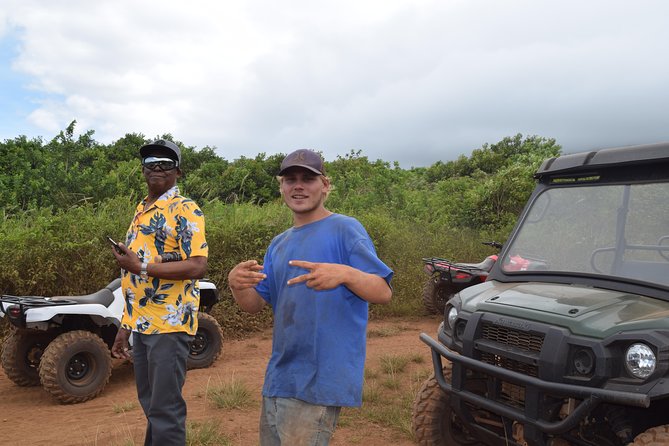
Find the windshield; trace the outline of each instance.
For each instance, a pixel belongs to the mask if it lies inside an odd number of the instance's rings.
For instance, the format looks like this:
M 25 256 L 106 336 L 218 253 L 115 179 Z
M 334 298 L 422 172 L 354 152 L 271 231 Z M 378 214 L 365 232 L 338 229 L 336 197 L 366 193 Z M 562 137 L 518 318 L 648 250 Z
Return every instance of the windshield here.
M 549 188 L 536 198 L 502 261 L 502 268 L 505 272 L 528 271 L 571 273 L 581 273 L 629 278 L 669 286 L 669 183 L 618 185 L 598 185 L 556 188 Z

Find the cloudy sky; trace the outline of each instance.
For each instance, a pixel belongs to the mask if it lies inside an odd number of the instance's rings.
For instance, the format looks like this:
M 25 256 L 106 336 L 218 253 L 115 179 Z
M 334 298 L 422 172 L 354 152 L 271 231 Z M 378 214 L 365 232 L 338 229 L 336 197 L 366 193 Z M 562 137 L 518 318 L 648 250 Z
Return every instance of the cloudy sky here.
M 566 152 L 669 140 L 669 1 L 568 0 L 554 1 L 528 0 L 282 0 L 196 0 L 192 1 L 158 0 L 1 0 L 0 19 L 0 135 L 2 141 L 22 135 L 51 139 L 76 118 L 78 132 L 94 130 L 97 141 L 108 144 L 131 132 L 153 137 L 167 132 L 191 147 L 215 147 L 219 155 L 231 160 L 264 152 L 270 154 L 306 147 L 321 150 L 329 161 L 354 149 L 374 160 L 397 161 L 404 167 L 430 165 L 439 160 L 446 161 L 517 133 L 555 138 Z

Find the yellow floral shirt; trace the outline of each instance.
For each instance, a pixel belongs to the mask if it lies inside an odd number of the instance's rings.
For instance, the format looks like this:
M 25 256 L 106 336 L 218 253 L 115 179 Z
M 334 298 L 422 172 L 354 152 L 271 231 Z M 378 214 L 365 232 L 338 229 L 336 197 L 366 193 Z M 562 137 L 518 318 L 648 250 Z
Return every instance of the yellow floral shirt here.
M 126 245 L 143 261 L 150 263 L 155 261 L 157 255 L 178 252 L 183 260 L 191 257 L 208 255 L 208 246 L 206 242 L 204 215 L 195 202 L 180 195 L 178 187 L 174 186 L 160 197 L 149 209 L 145 209 L 146 197 L 138 206 L 126 236 Z M 171 280 L 148 277 L 148 281 L 142 280 L 140 276 L 122 270 L 122 283 L 126 304 L 122 322 L 124 328 L 146 334 L 185 332 L 194 335 L 197 330 L 197 316 L 200 294 L 198 280 Z

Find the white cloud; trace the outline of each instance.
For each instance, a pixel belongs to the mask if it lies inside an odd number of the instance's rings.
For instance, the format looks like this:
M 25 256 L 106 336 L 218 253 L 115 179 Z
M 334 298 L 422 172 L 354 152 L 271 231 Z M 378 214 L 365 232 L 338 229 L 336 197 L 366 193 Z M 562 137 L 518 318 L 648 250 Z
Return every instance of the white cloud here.
M 226 158 L 312 146 L 323 150 L 328 158 L 359 148 L 372 159 L 399 160 L 406 166 L 431 164 L 439 159 L 449 159 L 518 132 L 554 137 L 568 149 L 669 140 L 668 123 L 663 108 L 669 98 L 669 64 L 664 56 L 669 36 L 663 22 L 669 7 L 664 1 L 603 1 L 579 2 L 398 0 L 284 1 L 118 1 L 114 2 L 10 0 L 4 20 L 0 12 L 0 37 L 8 26 L 19 31 L 21 50 L 12 67 L 26 76 L 26 84 L 42 97 L 28 119 L 48 136 L 64 128 L 73 118 L 78 120 L 80 131 L 95 130 L 97 139 L 108 143 L 130 131 L 152 136 L 167 132 L 193 146 L 215 145 Z

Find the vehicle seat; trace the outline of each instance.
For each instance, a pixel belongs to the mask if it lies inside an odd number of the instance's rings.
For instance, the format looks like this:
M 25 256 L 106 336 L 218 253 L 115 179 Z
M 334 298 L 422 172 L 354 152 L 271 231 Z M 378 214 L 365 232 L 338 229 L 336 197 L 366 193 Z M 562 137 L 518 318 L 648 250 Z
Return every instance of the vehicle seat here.
M 91 294 L 86 295 L 72 296 L 57 296 L 51 297 L 51 301 L 65 300 L 74 301 L 78 304 L 99 304 L 108 307 L 114 300 L 114 296 L 112 291 L 109 286 Z
M 490 256 L 479 263 L 458 263 L 454 265 L 455 269 L 456 267 L 461 266 L 467 269 L 478 269 L 484 271 L 490 271 L 496 260 L 497 259 Z

